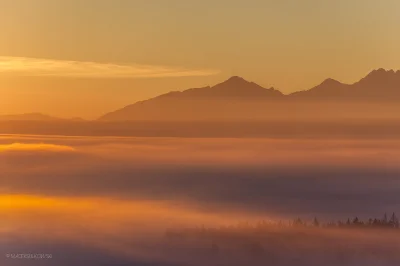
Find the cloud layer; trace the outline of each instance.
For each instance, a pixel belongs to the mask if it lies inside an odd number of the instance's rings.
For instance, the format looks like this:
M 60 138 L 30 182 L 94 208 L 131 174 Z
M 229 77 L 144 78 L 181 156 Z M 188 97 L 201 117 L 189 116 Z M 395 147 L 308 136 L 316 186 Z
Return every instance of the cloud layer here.
M 283 248 L 281 253 L 271 252 L 270 245 L 275 248 L 279 242 L 271 240 L 271 235 L 262 234 L 266 255 L 254 257 L 242 253 L 248 240 L 231 252 L 224 243 L 220 244 L 224 251 L 218 255 L 221 261 L 205 252 L 212 242 L 185 242 L 167 241 L 164 237 L 165 229 L 227 224 L 232 225 L 244 221 L 252 223 L 264 219 L 290 219 L 297 217 L 310 221 L 316 216 L 323 222 L 357 216 L 363 220 L 400 210 L 400 194 L 399 140 L 328 140 L 211 139 L 80 137 L 0 136 L 0 148 L 19 152 L 0 152 L 0 217 L 2 217 L 0 229 L 0 254 L 39 253 L 53 254 L 53 260 L 40 261 L 41 265 L 155 265 L 268 265 L 272 260 L 275 265 L 350 265 L 399 265 L 400 258 L 397 254 L 398 238 L 383 237 L 380 231 L 368 230 L 371 234 L 366 236 L 357 231 L 353 234 L 324 234 L 314 243 L 315 236 L 305 241 L 296 241 L 285 234 L 291 245 Z M 0 260 L 1 265 L 23 265 L 10 260 L 3 261 L 4 255 Z M 48 152 L 48 150 L 62 150 L 72 146 L 77 152 Z M 350 257 L 345 257 L 343 250 L 349 251 Z M 366 253 L 357 252 L 362 245 Z M 316 230 L 317 235 L 324 230 Z
M 75 151 L 75 149 L 71 147 L 63 145 L 46 144 L 42 143 L 35 144 L 13 143 L 11 144 L 0 144 L 0 152 L 23 152 L 40 151 L 61 152 L 71 152 Z
M 5 74 L 23 76 L 38 76 L 61 77 L 103 78 L 156 78 L 179 77 L 202 76 L 216 75 L 220 71 L 207 69 L 190 69 L 174 67 L 148 65 L 132 64 L 120 64 L 104 63 L 62 60 L 42 59 L 38 58 L 16 57 L 0 57 L 0 74 Z
M 37 194 L 52 196 L 74 196 L 107 197 L 137 200 L 147 200 L 183 202 L 202 208 L 221 210 L 241 211 L 283 217 L 314 215 L 324 218 L 345 218 L 356 213 L 361 216 L 372 216 L 394 211 L 400 208 L 399 188 L 400 182 L 398 178 L 400 171 L 398 160 L 400 141 L 367 141 L 361 140 L 347 141 L 323 140 L 206 139 L 116 138 L 54 138 L 44 139 L 23 137 L 12 142 L 51 143 L 58 146 L 74 147 L 78 152 L 35 152 L 36 146 L 24 146 L 34 151 L 26 152 L 0 153 L 0 166 L 7 174 L 0 182 L 0 187 L 8 193 Z

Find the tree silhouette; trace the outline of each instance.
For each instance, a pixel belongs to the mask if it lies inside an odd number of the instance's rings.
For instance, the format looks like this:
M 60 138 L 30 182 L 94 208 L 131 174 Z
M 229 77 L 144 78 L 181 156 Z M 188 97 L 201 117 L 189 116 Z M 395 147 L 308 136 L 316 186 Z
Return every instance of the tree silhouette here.
M 315 217 L 313 222 L 313 226 L 318 227 L 320 226 L 320 224 L 317 218 Z
M 383 223 L 385 225 L 387 225 L 388 221 L 387 214 L 386 213 L 384 214 Z
M 399 228 L 399 221 L 394 212 L 391 217 L 390 222 L 391 227 L 398 228 Z
M 359 225 L 360 223 L 359 218 L 357 217 L 355 217 L 352 224 L 355 225 Z
M 296 218 L 298 219 L 294 220 L 293 225 L 296 226 L 300 226 L 305 225 L 301 219 L 300 218 Z

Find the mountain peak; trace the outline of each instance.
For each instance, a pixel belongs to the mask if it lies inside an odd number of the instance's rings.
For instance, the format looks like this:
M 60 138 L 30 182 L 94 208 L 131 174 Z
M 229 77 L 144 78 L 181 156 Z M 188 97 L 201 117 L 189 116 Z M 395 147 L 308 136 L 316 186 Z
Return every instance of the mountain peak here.
M 371 86 L 380 86 L 387 85 L 393 83 L 392 85 L 394 85 L 400 82 L 400 71 L 394 71 L 393 69 L 387 70 L 383 68 L 379 68 L 372 71 L 365 77 L 358 82 L 359 83 L 363 84 L 367 84 Z
M 239 76 L 233 76 L 228 79 L 225 81 L 221 83 L 224 84 L 228 84 L 232 85 L 241 84 L 246 84 L 250 83 L 250 82 Z
M 323 85 L 333 85 L 340 84 L 342 83 L 334 79 L 330 78 L 329 78 L 325 80 L 320 84 Z
M 216 95 L 229 97 L 233 96 L 238 97 L 255 97 L 276 96 L 282 96 L 283 94 L 279 91 L 272 88 L 265 88 L 253 82 L 248 81 L 243 78 L 239 76 L 233 76 L 223 82 L 216 85 L 211 88 L 213 96 L 217 96 Z
M 367 76 L 368 77 L 374 76 L 378 76 L 382 77 L 396 74 L 396 73 L 400 73 L 400 71 L 397 71 L 395 72 L 393 69 L 387 70 L 383 68 L 378 68 L 380 69 L 376 69 L 370 72 Z

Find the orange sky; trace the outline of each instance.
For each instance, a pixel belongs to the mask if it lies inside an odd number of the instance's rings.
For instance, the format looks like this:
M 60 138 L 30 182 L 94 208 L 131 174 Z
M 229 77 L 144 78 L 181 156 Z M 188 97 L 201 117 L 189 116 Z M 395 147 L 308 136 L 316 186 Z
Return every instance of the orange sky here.
M 2 0 L 0 4 L 0 107 L 0 114 L 28 112 L 41 112 L 63 117 L 80 116 L 86 118 L 95 118 L 109 111 L 168 91 L 215 84 L 233 75 L 238 75 L 267 87 L 273 86 L 286 93 L 311 87 L 330 77 L 346 82 L 355 82 L 374 68 L 400 69 L 400 38 L 398 34 L 400 2 L 396 0 L 340 0 L 334 1 L 298 0 L 210 1 L 189 1 L 177 0 L 165 1 L 57 0 Z

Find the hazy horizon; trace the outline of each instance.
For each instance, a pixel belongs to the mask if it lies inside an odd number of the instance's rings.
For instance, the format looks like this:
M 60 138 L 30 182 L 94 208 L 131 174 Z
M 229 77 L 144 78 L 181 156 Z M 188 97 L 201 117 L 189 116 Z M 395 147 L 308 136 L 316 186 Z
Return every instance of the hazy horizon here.
M 33 111 L 18 113 L 0 113 L 3 118 L 8 118 L 13 120 L 14 115 L 17 119 L 20 114 L 23 121 L 24 115 L 31 120 L 30 118 L 35 117 L 39 120 L 51 118 L 72 119 L 96 120 L 109 113 L 140 102 L 156 99 L 160 96 L 166 95 L 177 92 L 187 92 L 195 90 L 201 90 L 208 87 L 215 88 L 225 83 L 230 82 L 230 90 L 235 90 L 237 86 L 243 86 L 240 84 L 236 84 L 236 78 L 240 82 L 242 81 L 246 83 L 250 86 L 261 86 L 256 82 L 247 80 L 243 77 L 239 76 L 232 76 L 227 79 L 214 84 L 208 85 L 204 87 L 194 87 L 194 86 L 187 88 L 174 90 L 164 93 L 156 95 L 153 97 L 143 99 L 136 102 L 132 102 L 123 106 L 118 106 L 113 109 L 107 110 L 94 116 L 89 118 L 84 116 L 78 115 L 72 117 L 70 116 L 65 117 L 53 115 L 52 113 L 42 113 L 37 111 Z M 312 87 L 303 89 L 298 91 L 295 91 L 285 94 L 279 89 L 271 87 L 259 87 L 267 90 L 274 90 L 280 93 L 284 96 L 293 96 L 298 93 L 307 92 L 311 92 L 311 90 L 323 85 L 327 82 L 331 83 L 334 82 L 338 82 L 338 84 L 349 85 L 355 85 L 364 79 L 378 72 L 384 72 L 384 75 L 388 75 L 390 77 L 380 77 L 381 79 L 378 84 L 373 85 L 377 88 L 373 88 L 378 90 L 380 85 L 385 86 L 389 79 L 392 79 L 391 75 L 399 76 L 400 70 L 388 70 L 381 68 L 377 69 L 374 69 L 366 75 L 355 81 L 350 83 L 346 83 L 330 78 L 326 78 L 321 82 Z M 352 98 L 344 99 L 355 105 L 361 103 L 365 105 L 369 100 L 373 104 L 375 104 L 373 98 L 369 99 L 363 99 L 364 95 L 358 95 L 362 98 L 354 98 L 354 94 L 350 96 Z M 311 104 L 315 103 L 324 104 L 331 104 L 329 98 L 314 99 L 310 98 Z M 213 101 L 214 96 L 210 93 L 208 101 Z M 272 103 L 276 100 L 272 97 L 269 101 Z M 331 88 L 332 92 L 335 92 L 336 88 Z M 382 90 L 382 94 L 383 96 L 386 92 Z M 236 93 L 233 91 L 231 95 L 226 96 L 231 96 Z M 252 93 L 250 89 L 249 93 L 250 97 Z M 42 119 L 40 119 L 40 115 L 44 115 Z M 230 101 L 230 98 L 225 99 Z M 242 93 L 246 93 L 244 90 Z M 309 104 L 306 101 L 305 104 Z

